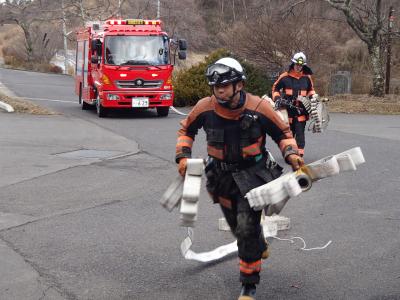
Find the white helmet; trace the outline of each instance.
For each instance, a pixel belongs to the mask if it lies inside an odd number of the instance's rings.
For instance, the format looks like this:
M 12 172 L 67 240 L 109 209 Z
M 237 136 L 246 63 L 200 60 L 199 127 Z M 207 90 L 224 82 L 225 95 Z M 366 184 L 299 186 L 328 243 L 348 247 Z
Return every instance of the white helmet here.
M 228 66 L 237 71 L 241 73 L 243 73 L 243 68 L 239 62 L 237 60 L 230 57 L 225 57 L 216 61 L 215 64 L 220 64 Z
M 291 60 L 293 63 L 301 65 L 306 65 L 306 60 L 307 62 L 305 54 L 303 52 L 299 52 L 295 54 L 294 54 L 293 58 Z
M 208 80 L 208 84 L 211 86 L 218 84 L 224 84 L 231 83 L 239 81 L 246 80 L 246 77 L 244 73 L 244 69 L 238 61 L 230 57 L 225 57 L 218 60 L 213 64 L 208 67 L 206 71 L 206 76 Z

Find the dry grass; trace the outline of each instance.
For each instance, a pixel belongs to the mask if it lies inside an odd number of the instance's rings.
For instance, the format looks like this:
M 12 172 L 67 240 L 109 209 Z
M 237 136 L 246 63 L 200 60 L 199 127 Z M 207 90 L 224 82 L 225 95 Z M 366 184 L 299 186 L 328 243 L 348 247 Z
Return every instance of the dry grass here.
M 189 51 L 187 53 L 187 59 L 185 60 L 179 60 L 177 57 L 176 62 L 176 64 L 174 69 L 178 71 L 182 69 L 186 69 L 191 67 L 192 66 L 204 61 L 205 57 L 209 54 L 205 53 L 196 53 Z
M 1 101 L 10 105 L 14 108 L 15 112 L 20 113 L 24 113 L 38 115 L 54 115 L 59 114 L 46 108 L 42 107 L 22 98 L 15 98 L 7 96 L 1 93 L 0 94 L 0 101 Z
M 15 43 L 22 34 L 21 33 L 17 25 L 11 24 L 5 24 L 0 27 L 1 28 L 0 33 L 0 55 L 2 55 L 2 48 L 6 46 Z
M 343 95 L 337 95 L 329 97 L 328 108 L 329 112 L 356 113 L 375 114 L 379 114 L 396 115 L 400 114 L 400 95 L 388 95 L 383 98 L 374 97 L 369 95 L 360 95 L 347 94 Z

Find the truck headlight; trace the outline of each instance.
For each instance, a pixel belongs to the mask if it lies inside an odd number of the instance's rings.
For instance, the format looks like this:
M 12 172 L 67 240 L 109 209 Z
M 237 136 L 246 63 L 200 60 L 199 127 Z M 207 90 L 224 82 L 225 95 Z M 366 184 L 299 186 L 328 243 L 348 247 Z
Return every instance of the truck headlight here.
M 118 95 L 112 94 L 107 94 L 107 99 L 110 100 L 120 100 L 120 97 Z
M 172 94 L 168 93 L 169 94 L 165 94 L 161 95 L 160 100 L 171 100 L 172 98 Z

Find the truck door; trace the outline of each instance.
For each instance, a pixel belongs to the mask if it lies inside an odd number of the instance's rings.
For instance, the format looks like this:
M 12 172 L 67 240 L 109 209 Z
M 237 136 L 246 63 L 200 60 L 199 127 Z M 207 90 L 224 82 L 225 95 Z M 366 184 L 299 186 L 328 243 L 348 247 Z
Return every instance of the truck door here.
M 84 42 L 84 58 L 83 75 L 83 90 L 85 91 L 85 95 L 87 93 L 86 89 L 88 84 L 88 67 L 89 51 L 88 42 L 86 39 Z
M 75 74 L 75 91 L 77 95 L 81 95 L 80 92 L 81 87 L 83 79 L 82 77 L 83 75 L 83 65 L 84 59 L 83 61 L 84 46 L 84 42 L 82 41 L 77 41 L 76 57 Z

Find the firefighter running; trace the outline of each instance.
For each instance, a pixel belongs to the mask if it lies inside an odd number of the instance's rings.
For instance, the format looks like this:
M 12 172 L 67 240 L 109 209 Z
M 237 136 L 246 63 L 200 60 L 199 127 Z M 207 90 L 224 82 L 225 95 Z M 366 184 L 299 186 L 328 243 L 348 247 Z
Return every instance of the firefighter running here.
M 299 96 L 303 96 L 312 97 L 315 93 L 311 76 L 313 71 L 307 66 L 305 53 L 301 52 L 295 54 L 291 60 L 291 63 L 287 72 L 282 73 L 272 87 L 272 98 L 275 103 L 276 107 L 285 107 L 288 112 L 290 127 L 296 140 L 299 150 L 300 155 L 304 156 L 305 140 L 305 132 L 306 122 L 309 118 L 309 114 L 301 101 L 296 98 Z
M 266 147 L 266 133 L 270 136 L 279 147 L 285 160 L 295 171 L 305 163 L 299 154 L 297 145 L 288 125 L 282 121 L 269 104 L 258 97 L 244 91 L 245 72 L 239 62 L 232 58 L 226 57 L 219 60 L 207 68 L 206 76 L 213 95 L 202 99 L 197 103 L 187 117 L 181 123 L 176 146 L 176 159 L 180 175 L 185 175 L 187 159 L 191 157 L 192 147 L 196 135 L 201 127 L 206 131 L 208 157 L 205 171 L 207 179 L 206 187 L 214 202 L 219 204 L 233 234 L 237 238 L 240 273 L 240 279 L 242 286 L 239 299 L 255 299 L 256 285 L 260 281 L 261 259 L 268 257 L 268 247 L 260 225 L 261 211 L 254 211 L 244 197 L 247 192 L 276 178 L 282 174 L 282 167 L 269 162 Z

